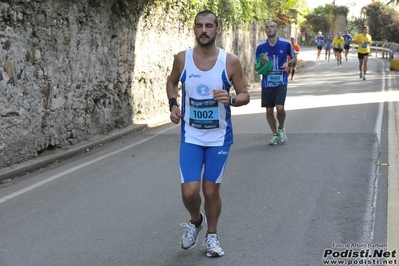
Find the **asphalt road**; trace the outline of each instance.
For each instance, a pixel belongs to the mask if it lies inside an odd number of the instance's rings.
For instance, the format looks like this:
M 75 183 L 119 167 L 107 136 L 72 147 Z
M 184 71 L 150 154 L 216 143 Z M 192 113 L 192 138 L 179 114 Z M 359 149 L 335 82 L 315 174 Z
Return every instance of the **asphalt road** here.
M 271 133 L 265 121 L 265 110 L 260 107 L 260 89 L 255 85 L 251 90 L 251 104 L 233 110 L 235 140 L 222 184 L 223 207 L 218 232 L 226 256 L 215 259 L 206 258 L 202 243 L 205 233 L 201 232 L 199 245 L 191 251 L 182 250 L 178 244 L 183 231 L 179 224 L 190 219 L 181 201 L 178 163 L 179 127 L 169 123 L 130 135 L 31 174 L 14 180 L 0 189 L 0 266 L 40 266 L 87 265 L 91 266 L 148 265 L 263 265 L 271 266 L 332 265 L 332 260 L 341 260 L 348 265 L 358 263 L 362 259 L 371 261 L 367 265 L 377 265 L 382 259 L 364 252 L 378 250 L 390 252 L 386 258 L 395 265 L 397 242 L 389 243 L 386 236 L 397 235 L 395 214 L 388 215 L 389 198 L 393 202 L 392 211 L 397 207 L 396 197 L 390 198 L 388 193 L 389 171 L 389 148 L 395 144 L 389 136 L 389 104 L 386 98 L 389 90 L 397 85 L 387 72 L 386 62 L 381 59 L 370 59 L 368 80 L 364 81 L 358 78 L 357 59 L 353 54 L 338 67 L 334 61 L 317 60 L 313 49 L 306 49 L 300 55 L 307 65 L 296 73 L 296 81 L 290 83 L 286 107 L 287 111 L 286 128 L 289 139 L 286 145 L 268 146 Z M 363 251 L 364 256 L 354 257 L 353 253 Z

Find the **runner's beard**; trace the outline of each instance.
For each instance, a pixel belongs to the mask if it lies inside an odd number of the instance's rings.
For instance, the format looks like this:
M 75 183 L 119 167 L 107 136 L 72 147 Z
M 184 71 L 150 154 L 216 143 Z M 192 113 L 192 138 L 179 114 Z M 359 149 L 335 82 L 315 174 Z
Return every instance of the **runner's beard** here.
M 197 38 L 197 42 L 200 46 L 205 47 L 209 46 L 215 43 L 216 37 L 216 36 L 212 38 L 210 38 L 206 41 L 208 42 L 201 42 L 201 36 Z

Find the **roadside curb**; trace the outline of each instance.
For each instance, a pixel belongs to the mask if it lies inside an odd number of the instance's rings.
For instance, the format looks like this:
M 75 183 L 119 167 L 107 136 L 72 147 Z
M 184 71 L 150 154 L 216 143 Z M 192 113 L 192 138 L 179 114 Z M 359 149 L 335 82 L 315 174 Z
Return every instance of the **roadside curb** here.
M 41 155 L 34 159 L 7 167 L 0 169 L 0 184 L 7 180 L 19 177 L 33 172 L 46 167 L 55 162 L 69 159 L 79 154 L 82 154 L 93 149 L 103 144 L 117 140 L 131 134 L 141 131 L 145 129 L 162 125 L 170 122 L 169 118 L 169 114 L 164 114 L 153 119 L 144 121 L 139 124 L 134 124 L 122 129 L 116 129 L 104 135 L 96 135 L 91 137 L 90 139 L 71 146 L 67 150 L 58 149 L 54 151 L 54 153 L 45 155 Z
M 399 97 L 398 90 L 392 90 L 392 88 L 397 88 L 398 78 L 394 79 L 396 84 L 393 85 L 389 92 L 391 93 L 390 100 L 388 104 L 389 114 L 388 142 L 392 144 L 388 147 L 388 159 L 389 163 L 388 174 L 388 195 L 387 218 L 387 244 L 389 249 L 395 249 L 399 248 L 398 244 L 399 242 L 399 231 L 397 230 L 399 223 L 399 168 L 399 147 L 398 143 L 399 125 Z M 399 75 L 393 74 L 397 77 Z

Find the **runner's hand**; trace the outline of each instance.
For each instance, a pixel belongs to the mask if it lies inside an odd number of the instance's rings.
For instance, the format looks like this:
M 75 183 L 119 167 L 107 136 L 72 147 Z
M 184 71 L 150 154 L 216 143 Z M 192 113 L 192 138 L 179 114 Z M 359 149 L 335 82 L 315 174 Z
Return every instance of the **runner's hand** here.
M 269 57 L 266 55 L 265 54 L 262 58 L 262 65 L 263 65 L 269 61 Z
M 174 105 L 171 110 L 170 116 L 170 120 L 175 124 L 179 124 L 181 118 L 181 114 L 180 109 L 178 106 Z
M 285 63 L 279 68 L 288 73 L 290 72 L 290 68 L 288 64 L 288 62 Z
M 230 103 L 230 96 L 229 96 L 227 91 L 222 89 L 220 90 L 213 90 L 213 92 L 214 100 L 225 105 L 229 105 Z

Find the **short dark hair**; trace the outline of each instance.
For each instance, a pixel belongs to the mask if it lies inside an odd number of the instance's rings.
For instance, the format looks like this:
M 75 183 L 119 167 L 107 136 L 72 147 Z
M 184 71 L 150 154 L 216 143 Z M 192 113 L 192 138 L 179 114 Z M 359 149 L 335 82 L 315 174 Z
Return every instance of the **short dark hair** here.
M 197 13 L 197 15 L 195 17 L 194 23 L 196 23 L 196 20 L 198 16 L 203 16 L 210 15 L 210 14 L 214 16 L 215 18 L 215 24 L 217 28 L 219 25 L 219 20 L 216 14 L 210 10 L 204 10 Z

